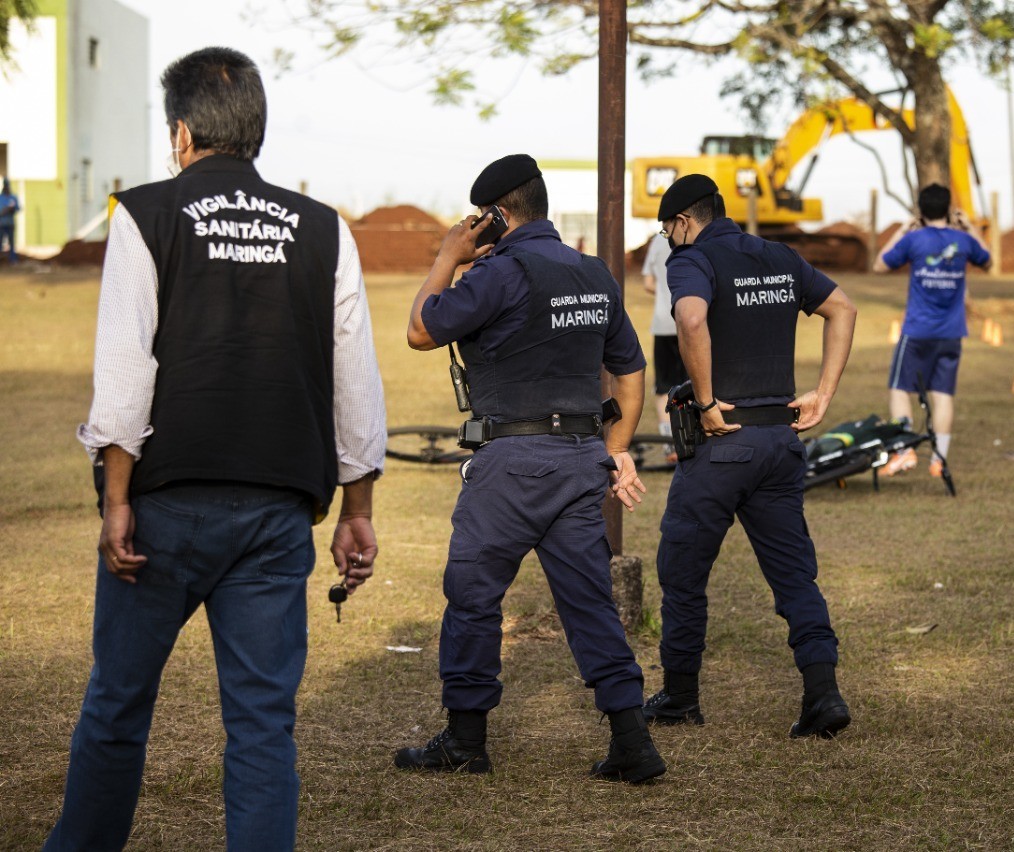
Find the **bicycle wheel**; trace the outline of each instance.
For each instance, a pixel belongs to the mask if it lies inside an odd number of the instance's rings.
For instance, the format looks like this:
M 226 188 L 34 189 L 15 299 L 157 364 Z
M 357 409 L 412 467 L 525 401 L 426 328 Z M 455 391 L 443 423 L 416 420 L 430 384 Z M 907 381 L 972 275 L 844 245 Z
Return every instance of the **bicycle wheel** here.
M 408 426 L 389 429 L 385 455 L 391 458 L 417 463 L 432 464 L 458 464 L 471 456 L 471 451 L 462 449 L 457 446 L 457 430 L 451 427 L 437 426 Z
M 646 434 L 635 434 L 631 442 L 629 452 L 639 472 L 654 472 L 671 471 L 675 469 L 676 459 L 672 444 L 672 440 L 669 436 Z

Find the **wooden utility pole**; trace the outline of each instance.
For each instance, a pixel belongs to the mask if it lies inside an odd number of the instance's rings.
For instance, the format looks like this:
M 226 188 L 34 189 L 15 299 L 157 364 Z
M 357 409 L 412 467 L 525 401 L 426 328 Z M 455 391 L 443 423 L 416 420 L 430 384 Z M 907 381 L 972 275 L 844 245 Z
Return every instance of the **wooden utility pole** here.
M 622 295 L 624 287 L 625 267 L 624 235 L 625 115 L 626 27 L 626 0 L 599 0 L 599 88 L 598 121 L 598 205 L 597 254 L 606 264 L 620 285 Z M 622 507 L 618 500 L 607 500 L 604 507 L 608 539 L 615 555 L 623 554 Z
M 1002 273 L 1002 245 L 999 208 L 999 193 L 995 191 L 990 194 L 989 244 L 992 261 L 990 273 L 993 277 L 999 277 Z
M 878 213 L 878 192 L 876 188 L 872 188 L 870 196 L 870 209 L 869 220 L 868 243 L 867 271 L 871 273 L 878 254 L 877 244 L 878 240 L 877 211 Z
M 625 183 L 625 114 L 627 21 L 625 0 L 599 0 L 599 72 L 598 211 L 597 246 L 599 257 L 603 259 L 618 282 L 623 295 L 625 272 L 624 219 Z M 622 505 L 619 500 L 607 498 L 603 505 L 607 536 L 614 555 L 612 563 L 613 593 L 625 630 L 632 631 L 640 625 L 643 590 L 642 567 L 640 558 L 623 555 Z
M 747 198 L 747 215 L 746 232 L 751 235 L 757 236 L 759 231 L 758 226 L 758 219 L 757 204 L 758 200 L 756 183 L 749 188 Z

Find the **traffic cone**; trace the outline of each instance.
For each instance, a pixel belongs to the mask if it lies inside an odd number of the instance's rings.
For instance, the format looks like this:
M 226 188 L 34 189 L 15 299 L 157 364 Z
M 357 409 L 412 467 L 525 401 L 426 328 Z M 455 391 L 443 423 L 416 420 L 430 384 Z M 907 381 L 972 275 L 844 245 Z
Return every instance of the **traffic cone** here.
M 892 320 L 889 331 L 889 343 L 894 344 L 900 340 L 901 332 L 901 325 L 899 320 Z
M 984 320 L 981 337 L 983 342 L 990 343 L 992 342 L 993 330 L 993 320 L 988 317 Z
M 994 323 L 993 326 L 992 336 L 990 341 L 991 345 L 998 347 L 1003 345 L 1003 337 L 1002 328 L 999 323 Z

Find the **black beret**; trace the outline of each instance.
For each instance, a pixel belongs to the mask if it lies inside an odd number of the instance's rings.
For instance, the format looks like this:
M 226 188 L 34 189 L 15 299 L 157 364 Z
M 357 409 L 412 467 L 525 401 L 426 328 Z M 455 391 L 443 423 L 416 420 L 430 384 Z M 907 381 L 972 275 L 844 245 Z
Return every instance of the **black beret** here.
M 667 221 L 682 213 L 696 202 L 710 195 L 717 194 L 719 189 L 715 182 L 709 177 L 699 174 L 689 174 L 678 179 L 666 190 L 660 202 L 658 217 L 658 221 Z
M 537 163 L 532 157 L 526 154 L 513 154 L 502 158 L 486 166 L 476 179 L 471 189 L 470 201 L 473 205 L 480 206 L 491 204 L 528 181 L 542 175 Z

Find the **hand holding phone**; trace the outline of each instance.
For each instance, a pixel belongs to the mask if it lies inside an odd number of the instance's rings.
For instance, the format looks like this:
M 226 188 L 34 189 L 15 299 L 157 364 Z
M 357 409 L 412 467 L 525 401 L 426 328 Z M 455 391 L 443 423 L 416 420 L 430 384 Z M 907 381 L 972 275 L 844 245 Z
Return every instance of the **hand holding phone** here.
M 476 219 L 471 226 L 473 230 L 489 217 L 491 221 L 477 238 L 475 245 L 479 248 L 496 242 L 506 231 L 508 227 L 505 218 L 497 206 L 493 205 L 481 216 Z

